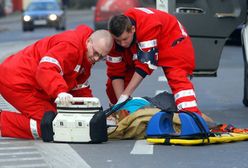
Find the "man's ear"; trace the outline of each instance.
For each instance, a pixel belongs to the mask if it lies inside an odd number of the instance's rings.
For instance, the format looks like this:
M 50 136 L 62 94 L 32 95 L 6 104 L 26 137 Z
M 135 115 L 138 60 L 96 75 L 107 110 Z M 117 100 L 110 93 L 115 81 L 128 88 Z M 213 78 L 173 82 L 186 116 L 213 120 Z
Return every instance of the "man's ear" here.
M 89 37 L 86 41 L 86 44 L 87 46 L 90 41 L 90 39 Z
M 135 33 L 136 30 L 134 25 L 132 25 L 131 29 L 132 33 Z
M 89 37 L 86 41 L 86 48 L 88 49 L 90 42 L 91 42 L 91 38 Z

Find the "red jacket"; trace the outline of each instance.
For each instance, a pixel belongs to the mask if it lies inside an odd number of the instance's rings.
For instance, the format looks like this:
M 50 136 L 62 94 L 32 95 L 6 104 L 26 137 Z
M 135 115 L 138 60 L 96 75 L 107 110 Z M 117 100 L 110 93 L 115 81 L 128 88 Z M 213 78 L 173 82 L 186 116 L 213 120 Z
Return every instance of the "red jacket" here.
M 177 106 L 179 110 L 183 110 L 201 113 L 197 106 L 193 85 L 187 77 L 192 74 L 195 67 L 194 51 L 192 43 L 184 28 L 176 18 L 176 17 L 167 13 L 157 10 L 149 8 L 131 8 L 124 13 L 124 15 L 128 16 L 135 27 L 135 40 L 130 48 L 125 50 L 129 50 L 129 60 L 135 60 L 133 64 L 129 63 L 137 68 L 137 67 L 147 74 L 151 74 L 152 70 L 145 64 L 143 64 L 135 59 L 134 55 L 137 55 L 137 47 L 143 51 L 146 52 L 153 48 L 157 51 L 156 56 L 157 64 L 155 65 L 162 67 L 174 95 Z M 107 60 L 108 70 L 108 76 L 121 75 L 123 74 L 123 68 L 128 69 L 124 66 L 127 62 L 124 55 L 123 60 L 119 59 L 115 59 L 119 53 L 112 52 Z M 122 54 L 128 53 L 126 51 Z
M 123 78 L 128 75 L 128 76 L 132 74 L 135 70 L 136 69 L 141 69 L 146 74 L 151 74 L 152 72 L 152 70 L 148 68 L 148 66 L 147 65 L 142 63 L 136 59 L 136 45 L 133 45 L 129 48 L 124 48 L 119 46 L 115 43 L 113 46 L 113 47 L 109 53 L 106 60 L 107 68 L 107 74 L 110 79 L 117 78 Z
M 153 47 L 158 48 L 158 66 L 169 67 L 179 67 L 184 69 L 191 73 L 195 66 L 193 49 L 191 43 L 188 45 L 184 45 L 182 50 L 177 49 L 176 53 L 173 47 L 174 43 L 181 38 L 188 38 L 188 36 L 184 29 L 175 16 L 166 13 L 161 11 L 150 8 L 133 8 L 126 11 L 124 14 L 134 20 L 135 24 L 136 32 L 136 41 L 139 45 L 142 50 L 146 51 Z M 184 52 L 188 50 L 190 52 Z
M 0 77 L 1 75 L 0 83 L 16 91 L 31 91 L 35 89 L 37 96 L 48 99 L 52 98 L 56 98 L 59 93 L 64 92 L 71 92 L 75 96 L 82 96 L 80 92 L 86 89 L 80 89 L 81 84 L 85 83 L 89 77 L 92 66 L 88 60 L 86 54 L 87 49 L 85 43 L 88 37 L 92 34 L 93 31 L 89 26 L 81 25 L 74 30 L 70 30 L 59 34 L 42 39 L 6 59 L 0 66 Z M 87 91 L 92 96 L 89 86 Z
M 181 38 L 188 38 L 187 34 L 184 29 L 174 16 L 161 11 L 148 8 L 133 8 L 126 11 L 125 15 L 131 18 L 135 23 L 136 32 L 135 33 L 136 37 L 135 42 L 129 49 L 117 49 L 116 45 L 109 54 L 107 61 L 108 68 L 107 73 L 110 78 L 113 76 L 123 76 L 124 72 L 130 67 L 134 68 L 134 66 L 139 68 L 148 74 L 152 74 L 152 70 L 148 68 L 147 64 L 142 64 L 135 59 L 137 52 L 137 42 L 140 46 L 144 45 L 142 50 L 147 51 L 152 47 L 147 47 L 146 42 L 154 42 L 157 44 L 153 46 L 158 49 L 158 66 L 167 67 L 179 67 L 185 69 L 191 75 L 195 66 L 194 53 L 191 42 L 187 45 L 183 45 L 183 50 L 177 49 L 175 53 L 173 46 L 176 41 Z

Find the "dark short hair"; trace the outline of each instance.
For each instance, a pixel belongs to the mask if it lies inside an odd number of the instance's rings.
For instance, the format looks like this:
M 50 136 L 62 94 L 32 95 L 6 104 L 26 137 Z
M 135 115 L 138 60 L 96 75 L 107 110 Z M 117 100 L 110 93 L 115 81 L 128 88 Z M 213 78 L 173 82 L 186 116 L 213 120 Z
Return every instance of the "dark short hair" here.
M 118 37 L 125 31 L 130 32 L 131 30 L 132 24 L 130 20 L 127 16 L 123 15 L 117 15 L 112 17 L 111 17 L 108 23 L 108 28 L 110 32 L 111 33 L 115 36 Z

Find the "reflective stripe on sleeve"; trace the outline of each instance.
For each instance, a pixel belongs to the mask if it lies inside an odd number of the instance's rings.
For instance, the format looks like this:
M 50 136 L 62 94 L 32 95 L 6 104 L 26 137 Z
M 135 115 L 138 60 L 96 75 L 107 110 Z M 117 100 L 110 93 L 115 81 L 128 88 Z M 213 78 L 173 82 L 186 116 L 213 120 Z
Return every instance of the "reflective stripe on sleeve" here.
M 58 66 L 60 70 L 60 73 L 63 77 L 63 72 L 61 67 L 57 59 L 47 56 L 44 56 L 40 61 L 40 63 L 44 62 L 48 62 L 54 64 Z
M 81 67 L 81 65 L 77 65 L 74 70 L 74 71 L 79 72 L 79 71 Z
M 139 47 L 142 49 L 148 48 L 152 48 L 157 46 L 157 40 L 155 39 L 153 40 L 146 41 L 140 42 L 139 43 Z
M 134 60 L 138 59 L 137 54 L 133 54 L 133 60 Z
M 86 81 L 82 84 L 78 84 L 77 86 L 72 89 L 73 90 L 77 90 L 88 87 L 90 86 L 88 80 Z
M 190 90 L 185 90 L 179 91 L 179 92 L 175 94 L 174 99 L 175 97 L 175 101 L 178 99 L 183 98 L 181 97 L 194 96 L 195 98 L 195 93 L 193 89 L 188 89 Z
M 122 57 L 121 56 L 117 57 L 112 57 L 108 55 L 107 55 L 106 59 L 108 62 L 115 63 L 120 63 L 122 61 Z
M 38 131 L 37 128 L 37 121 L 36 121 L 32 119 L 30 119 L 30 128 L 32 135 L 34 139 L 38 139 L 39 137 Z
M 137 7 L 138 8 L 134 8 L 140 10 L 148 14 L 154 14 L 154 12 L 147 8 Z
M 197 104 L 195 100 L 194 101 L 184 102 L 181 103 L 177 105 L 178 110 L 184 109 L 187 108 L 197 107 Z
M 179 26 L 183 36 L 187 37 L 188 36 L 180 22 L 178 21 Z

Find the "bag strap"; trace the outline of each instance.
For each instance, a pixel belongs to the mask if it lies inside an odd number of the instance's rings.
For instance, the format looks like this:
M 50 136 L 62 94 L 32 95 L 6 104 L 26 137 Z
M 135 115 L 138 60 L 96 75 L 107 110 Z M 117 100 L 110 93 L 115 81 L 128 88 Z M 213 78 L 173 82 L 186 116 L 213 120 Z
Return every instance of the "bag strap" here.
M 207 139 L 209 144 L 210 140 L 209 139 L 209 134 L 198 117 L 195 113 L 190 112 L 186 111 L 180 111 L 192 117 L 199 129 L 200 130 L 200 134 L 199 134 L 201 137 L 203 141 L 202 143 L 204 143 L 204 139 Z
M 123 102 L 113 106 L 103 111 L 107 117 L 109 116 L 120 109 L 122 107 L 130 100 L 133 98 L 131 97 L 128 98 L 128 99 Z
M 161 138 L 165 138 L 165 144 L 170 144 L 170 139 L 197 139 L 201 138 L 202 139 L 202 143 L 204 143 L 205 139 L 207 139 L 209 144 L 210 141 L 209 138 L 211 135 L 212 134 L 208 132 L 204 126 L 202 122 L 197 115 L 197 114 L 191 112 L 185 111 L 178 111 L 174 113 L 184 113 L 188 115 L 192 118 L 196 125 L 199 129 L 200 132 L 196 134 L 194 134 L 182 135 L 173 133 L 165 134 L 155 134 L 147 136 L 146 137 L 146 138 L 151 137 Z M 169 111 L 171 112 L 167 112 L 168 114 L 173 115 L 173 111 Z M 162 111 L 160 112 L 164 112 L 166 111 Z

